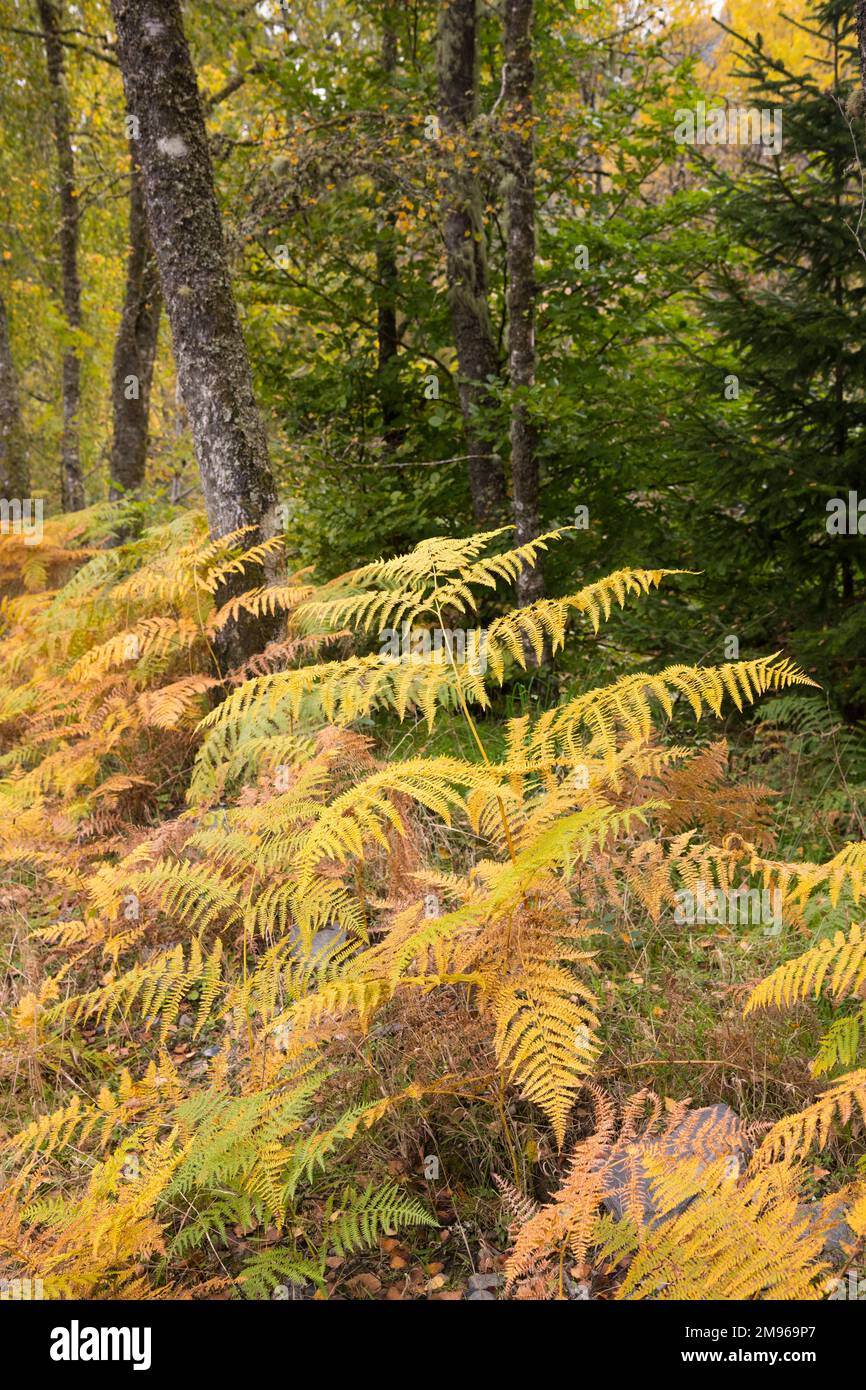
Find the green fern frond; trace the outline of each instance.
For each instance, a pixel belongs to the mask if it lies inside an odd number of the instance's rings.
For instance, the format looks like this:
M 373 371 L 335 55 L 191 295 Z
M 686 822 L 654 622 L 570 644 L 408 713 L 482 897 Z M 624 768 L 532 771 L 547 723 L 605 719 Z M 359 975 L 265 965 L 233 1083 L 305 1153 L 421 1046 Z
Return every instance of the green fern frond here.
M 347 1186 L 339 1198 L 330 1197 L 325 1210 L 324 1230 L 327 1250 L 333 1250 L 336 1255 L 345 1255 L 375 1244 L 381 1234 L 392 1235 L 402 1228 L 409 1226 L 438 1226 L 438 1222 L 418 1199 L 405 1194 L 391 1181 L 378 1188 L 371 1181 L 362 1192 Z
M 270 1300 L 288 1297 L 285 1286 L 290 1283 L 299 1286 L 312 1285 L 323 1288 L 325 1284 L 319 1264 L 303 1256 L 292 1246 L 277 1246 L 260 1250 L 245 1262 L 238 1279 L 245 1299 Z

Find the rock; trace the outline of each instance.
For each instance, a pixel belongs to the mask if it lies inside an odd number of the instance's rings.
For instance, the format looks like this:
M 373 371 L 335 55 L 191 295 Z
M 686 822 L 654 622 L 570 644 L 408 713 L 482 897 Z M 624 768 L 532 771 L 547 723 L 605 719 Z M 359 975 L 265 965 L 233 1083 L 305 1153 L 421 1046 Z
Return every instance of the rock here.
M 489 1291 L 500 1287 L 504 1282 L 504 1276 L 493 1273 L 485 1274 L 474 1274 L 469 1278 L 467 1287 L 471 1292 L 480 1291 Z
M 643 1208 L 644 1222 L 651 1223 L 658 1215 L 649 1187 L 649 1176 L 641 1156 L 661 1154 L 683 1160 L 699 1156 L 702 1160 L 701 1168 L 726 1154 L 730 1154 L 734 1177 L 741 1171 L 745 1144 L 738 1116 L 727 1105 L 717 1104 L 688 1112 L 682 1121 L 668 1135 L 614 1147 L 606 1165 L 607 1191 L 602 1204 L 618 1219 L 623 1218 L 625 1197 L 634 1182 L 638 1189 Z M 678 1215 L 694 1199 L 687 1199 L 666 1216 Z
M 835 1265 L 843 1264 L 848 1260 L 858 1241 L 856 1234 L 844 1219 L 845 1203 L 834 1194 L 817 1202 L 798 1205 L 796 1215 L 799 1220 L 806 1219 L 813 1227 L 820 1223 L 823 1228 L 823 1253 Z
M 327 965 L 335 954 L 348 940 L 348 934 L 339 926 L 330 926 L 321 929 L 314 934 L 309 949 L 305 951 L 300 933 L 296 927 L 291 930 L 291 954 L 294 960 L 304 965 L 307 969 L 318 970 Z
M 465 1295 L 467 1300 L 479 1300 L 496 1301 L 494 1294 L 484 1289 L 478 1289 Z

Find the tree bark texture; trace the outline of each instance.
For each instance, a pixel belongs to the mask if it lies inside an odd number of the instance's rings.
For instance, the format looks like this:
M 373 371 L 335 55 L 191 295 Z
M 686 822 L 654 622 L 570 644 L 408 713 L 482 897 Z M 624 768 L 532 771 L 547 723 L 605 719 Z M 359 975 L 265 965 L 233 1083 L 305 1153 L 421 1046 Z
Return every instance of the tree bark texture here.
M 475 524 L 491 527 L 503 521 L 507 503 L 503 465 L 489 443 L 496 416 L 485 384 L 501 372 L 489 313 L 486 248 L 480 187 L 468 155 L 470 131 L 477 114 L 477 0 L 442 0 L 439 16 L 437 54 L 439 120 L 441 133 L 455 142 L 449 158 L 443 218 L 448 294 L 458 369 L 458 388 L 466 438 L 469 483 Z
M 866 95 L 866 0 L 857 0 L 856 11 L 856 29 L 858 41 L 861 81 L 864 95 Z
M 138 153 L 151 239 L 170 325 L 182 399 L 189 414 L 211 535 L 216 538 L 248 526 L 245 547 L 276 533 L 276 500 L 264 426 L 254 398 L 250 366 L 231 284 L 201 100 L 183 28 L 179 0 L 112 0 L 128 114 L 139 119 Z M 217 654 L 223 664 L 238 665 L 273 636 L 274 623 L 244 617 L 223 632 Z M 221 587 L 218 602 L 264 580 L 250 568 Z
M 129 241 L 124 302 L 115 347 L 112 371 L 113 432 L 110 459 L 110 497 L 115 498 L 139 491 L 144 483 L 147 453 L 150 397 L 161 310 L 161 299 L 156 261 L 148 233 L 140 170 L 133 141 L 131 155 L 128 237 Z
M 62 17 L 59 5 L 53 0 L 37 0 L 51 94 L 53 126 L 58 168 L 60 211 L 60 251 L 64 315 L 69 328 L 75 333 L 81 328 L 81 292 L 78 265 L 80 218 L 78 192 L 75 186 L 75 167 L 61 37 Z M 63 511 L 75 511 L 84 507 L 85 497 L 80 458 L 81 367 L 78 343 L 72 342 L 64 350 L 62 368 L 62 404 L 63 416 L 60 489 Z
M 22 502 L 29 494 L 29 476 L 19 401 L 17 378 L 12 357 L 7 315 L 4 300 L 0 295 L 0 496 L 6 500 L 17 499 Z
M 397 321 L 398 273 L 395 238 L 396 217 L 392 209 L 386 209 L 376 240 L 377 366 L 380 405 L 385 443 L 392 448 L 399 444 L 403 434 L 397 423 L 401 408 L 397 363 L 399 344 Z M 383 21 L 381 59 L 384 81 L 390 86 L 397 66 L 398 49 L 392 14 L 386 12 Z
M 534 75 L 532 49 L 533 0 L 504 0 L 505 28 L 505 145 L 508 170 L 505 182 L 505 206 L 507 223 L 508 323 L 509 376 L 512 391 L 516 393 L 511 416 L 511 470 L 517 544 L 525 544 L 539 534 L 539 483 L 535 428 L 525 398 L 535 383 L 535 204 L 533 126 L 533 91 Z M 517 581 L 517 601 L 522 607 L 544 595 L 544 575 L 539 565 L 524 569 Z

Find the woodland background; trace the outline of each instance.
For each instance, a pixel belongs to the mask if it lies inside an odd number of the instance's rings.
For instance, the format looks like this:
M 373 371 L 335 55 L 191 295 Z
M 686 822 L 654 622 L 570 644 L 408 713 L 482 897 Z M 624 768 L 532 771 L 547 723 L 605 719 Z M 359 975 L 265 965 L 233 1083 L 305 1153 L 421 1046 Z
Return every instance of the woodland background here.
M 534 86 L 537 358 L 532 388 L 521 387 L 536 434 L 539 527 L 589 520 L 575 542 L 583 575 L 639 562 L 704 570 L 686 640 L 661 629 L 644 649 L 712 657 L 734 633 L 744 652 L 781 643 L 820 679 L 833 671 L 833 697 L 856 714 L 864 706 L 862 625 L 863 538 L 827 536 L 826 502 L 862 485 L 862 128 L 845 113 L 857 72 L 852 7 L 791 5 L 787 21 L 772 4 L 732 3 L 715 25 L 703 4 L 539 6 L 534 19 Z M 477 87 L 469 134 L 451 122 L 437 84 L 436 5 L 292 5 L 288 32 L 278 6 L 188 5 L 186 26 L 202 91 L 235 291 L 270 445 L 271 464 L 297 559 L 328 577 L 366 559 L 473 524 L 466 457 L 477 445 L 509 462 L 509 381 L 502 131 L 502 24 L 493 6 L 479 8 Z M 146 487 L 127 437 L 112 371 L 123 321 L 153 286 L 127 258 L 132 157 L 108 7 L 82 4 L 59 18 L 71 145 L 79 310 L 64 311 L 58 161 L 44 42 L 32 7 L 6 3 L 1 16 L 3 382 L 14 372 L 32 491 L 57 508 L 63 428 L 61 361 L 74 352 L 82 379 L 75 448 L 88 504 L 123 486 L 147 517 L 172 497 L 194 504 L 199 487 L 187 419 L 175 385 L 169 329 L 161 313 L 150 403 Z M 472 178 L 481 218 L 492 357 L 478 387 L 471 449 L 461 415 L 445 241 L 448 180 Z M 676 110 L 714 99 L 783 111 L 784 160 L 755 147 L 675 144 Z M 738 376 L 739 398 L 725 399 L 729 375 Z M 564 582 L 553 558 L 547 584 Z

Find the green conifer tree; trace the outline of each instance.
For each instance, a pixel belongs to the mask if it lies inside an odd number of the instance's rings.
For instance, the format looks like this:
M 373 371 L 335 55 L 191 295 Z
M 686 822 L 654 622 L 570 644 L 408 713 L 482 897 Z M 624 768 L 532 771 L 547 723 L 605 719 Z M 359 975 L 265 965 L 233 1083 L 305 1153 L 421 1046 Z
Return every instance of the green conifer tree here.
M 787 618 L 800 658 L 821 676 L 833 675 L 851 706 L 866 702 L 866 623 L 862 620 L 866 537 L 846 523 L 841 535 L 834 519 L 851 493 L 864 503 L 860 528 L 866 534 L 866 339 L 862 328 L 866 287 L 866 126 L 859 86 L 853 7 L 836 0 L 816 5 L 807 23 L 815 55 L 809 72 L 798 74 L 763 46 L 760 35 L 742 37 L 741 75 L 747 76 L 753 106 L 781 115 L 781 150 L 755 144 L 746 152 L 747 172 L 731 174 L 725 159 L 716 166 L 722 186 L 718 228 L 726 242 L 739 248 L 715 273 L 707 308 L 734 363 L 739 405 L 731 410 L 729 432 L 716 445 L 718 467 L 709 486 L 721 497 L 738 499 L 738 564 L 757 566 L 770 625 L 779 632 L 779 618 Z

